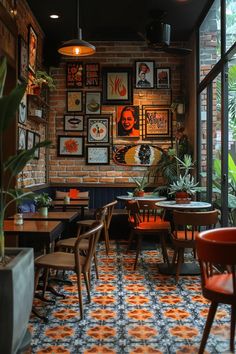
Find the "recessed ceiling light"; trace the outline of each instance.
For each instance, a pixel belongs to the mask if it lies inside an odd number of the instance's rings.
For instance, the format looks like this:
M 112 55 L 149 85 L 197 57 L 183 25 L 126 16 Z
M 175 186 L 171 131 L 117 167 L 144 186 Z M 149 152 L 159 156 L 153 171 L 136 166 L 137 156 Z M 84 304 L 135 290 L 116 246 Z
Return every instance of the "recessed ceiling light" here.
M 50 18 L 54 19 L 58 19 L 59 17 L 60 16 L 56 14 L 52 14 L 51 13 Z

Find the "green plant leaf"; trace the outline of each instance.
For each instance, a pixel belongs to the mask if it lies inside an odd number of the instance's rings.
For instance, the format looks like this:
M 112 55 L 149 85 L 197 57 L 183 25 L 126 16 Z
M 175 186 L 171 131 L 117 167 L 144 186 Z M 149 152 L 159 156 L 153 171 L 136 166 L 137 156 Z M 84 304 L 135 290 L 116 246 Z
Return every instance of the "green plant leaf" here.
M 20 103 L 25 92 L 26 87 L 26 83 L 18 85 L 15 89 L 14 88 L 8 96 L 4 96 L 0 98 L 0 132 L 2 132 L 8 128 L 11 123 L 15 118 L 16 110 L 17 112 Z

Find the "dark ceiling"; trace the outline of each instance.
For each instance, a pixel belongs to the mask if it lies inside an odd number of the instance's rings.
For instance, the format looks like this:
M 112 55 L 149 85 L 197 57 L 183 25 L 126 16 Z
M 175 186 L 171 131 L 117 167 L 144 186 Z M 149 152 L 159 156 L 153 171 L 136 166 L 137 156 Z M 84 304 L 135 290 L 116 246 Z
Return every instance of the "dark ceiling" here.
M 152 10 L 161 10 L 166 12 L 162 22 L 171 24 L 171 41 L 184 41 L 188 39 L 203 10 L 211 0 L 121 0 L 117 1 L 107 0 L 79 0 L 79 24 L 82 29 L 83 39 L 89 41 L 132 40 L 136 41 L 143 40 L 139 33 L 145 34 L 145 26 L 150 22 Z M 44 32 L 47 40 L 47 47 L 54 48 L 58 46 L 64 41 L 72 39 L 76 37 L 77 21 L 77 0 L 27 0 L 27 1 Z M 48 17 L 53 13 L 60 15 L 59 19 L 53 20 Z

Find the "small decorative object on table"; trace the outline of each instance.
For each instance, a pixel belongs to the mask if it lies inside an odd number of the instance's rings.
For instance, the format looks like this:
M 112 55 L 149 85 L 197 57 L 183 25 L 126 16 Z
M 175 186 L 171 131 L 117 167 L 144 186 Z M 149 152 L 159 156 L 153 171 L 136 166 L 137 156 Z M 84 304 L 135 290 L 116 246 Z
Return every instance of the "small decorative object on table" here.
M 179 159 L 176 155 L 175 157 L 177 161 L 179 170 L 180 170 L 179 175 L 179 176 L 176 181 L 173 182 L 169 187 L 169 194 L 175 194 L 175 199 L 177 204 L 186 204 L 190 203 L 191 199 L 191 196 L 195 194 L 198 183 L 199 182 L 195 183 L 194 178 L 190 173 L 190 169 L 192 169 L 194 165 L 192 161 L 192 159 L 190 155 L 184 155 L 184 160 Z M 181 169 L 183 173 L 181 175 Z
M 36 206 L 39 210 L 40 214 L 43 216 L 47 216 L 48 214 L 48 206 L 49 208 L 52 204 L 52 198 L 47 194 L 49 193 L 42 193 L 38 195 L 34 198 L 36 205 Z
M 68 195 L 67 194 L 64 198 L 64 204 L 69 204 L 70 202 L 70 196 Z

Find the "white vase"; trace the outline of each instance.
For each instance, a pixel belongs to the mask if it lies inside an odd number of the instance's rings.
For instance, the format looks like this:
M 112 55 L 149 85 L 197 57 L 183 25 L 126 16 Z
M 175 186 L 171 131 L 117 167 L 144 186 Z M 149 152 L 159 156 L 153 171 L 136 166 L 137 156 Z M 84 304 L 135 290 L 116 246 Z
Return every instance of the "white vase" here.
M 39 210 L 39 211 L 41 215 L 46 217 L 47 215 L 48 217 L 48 207 L 41 207 Z

